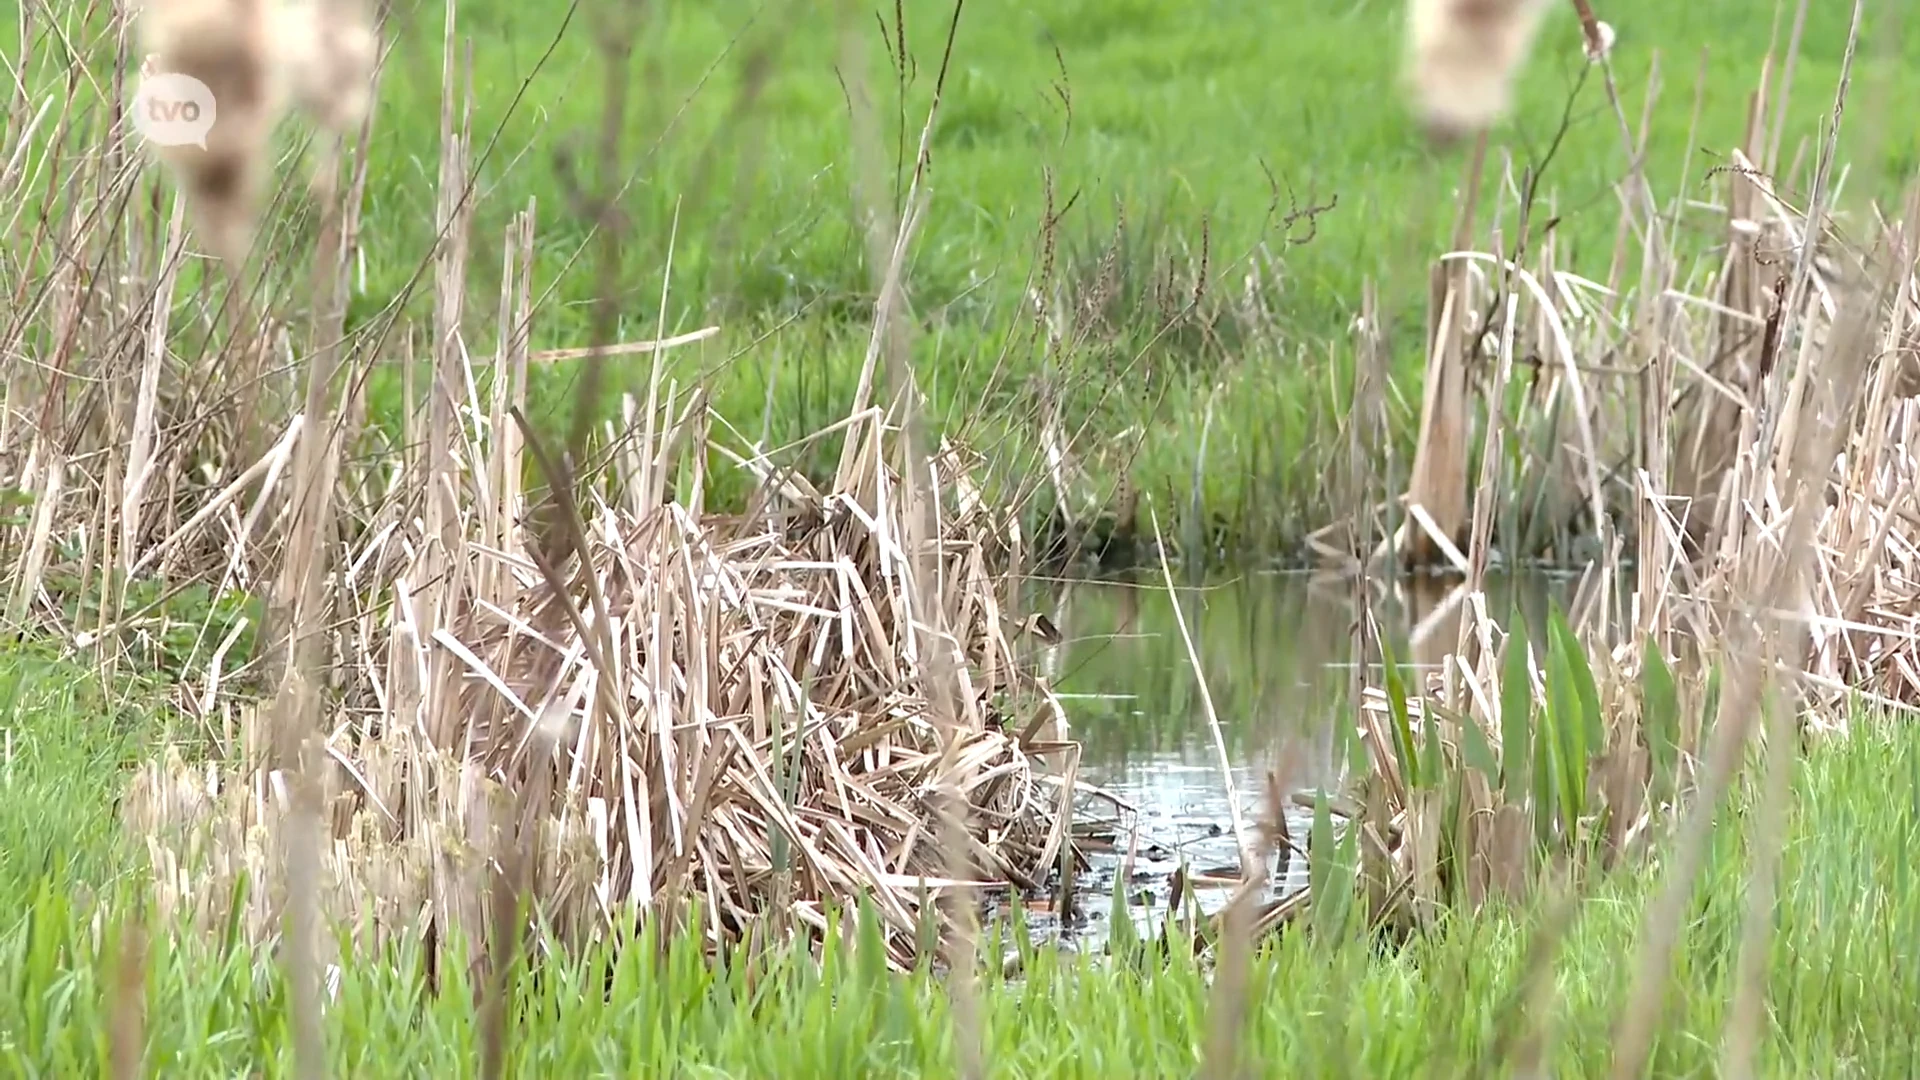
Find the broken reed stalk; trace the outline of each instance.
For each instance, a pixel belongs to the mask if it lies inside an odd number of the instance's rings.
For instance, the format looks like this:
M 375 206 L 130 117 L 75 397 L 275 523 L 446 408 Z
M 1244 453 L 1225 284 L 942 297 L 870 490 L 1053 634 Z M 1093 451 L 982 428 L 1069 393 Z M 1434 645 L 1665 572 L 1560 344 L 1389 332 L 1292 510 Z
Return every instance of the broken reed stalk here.
M 571 208 L 590 223 L 591 235 L 599 241 L 597 279 L 588 346 L 576 356 L 585 363 L 563 458 L 555 459 L 524 416 L 526 347 L 521 343 L 515 366 L 494 372 L 513 389 L 496 388 L 493 435 L 499 463 L 489 472 L 498 486 L 500 532 L 510 529 L 520 482 L 520 449 L 529 450 L 548 489 L 526 551 L 585 648 L 600 691 L 585 698 L 588 724 L 599 711 L 620 723 L 627 714 L 613 694 L 612 640 L 604 592 L 589 578 L 589 613 L 567 598 L 567 586 L 558 568 L 565 560 L 592 561 L 576 496 L 576 470 L 588 460 L 587 436 L 618 320 L 620 259 L 625 236 L 615 220 L 617 196 L 604 192 Z M 491 1080 L 506 1075 L 514 988 L 528 959 L 522 942 L 535 913 L 537 876 L 545 857 L 543 820 L 553 802 L 553 778 L 563 761 L 556 727 L 541 716 L 525 732 L 526 764 L 520 782 L 495 801 L 509 820 L 494 820 L 487 838 L 496 854 L 488 864 L 484 979 L 478 987 L 482 1076 Z M 609 169 L 619 164 L 631 50 L 638 30 L 614 14 L 598 36 L 607 70 L 599 159 Z M 511 342 L 527 329 L 513 321 L 513 277 L 502 276 L 502 338 Z M 646 410 L 647 444 L 651 448 L 663 343 L 651 348 L 654 372 Z M 434 403 L 447 409 L 447 429 L 457 400 L 452 378 L 459 369 L 451 355 L 435 368 L 450 379 Z M 521 258 L 531 264 L 530 222 L 524 225 Z M 657 477 L 644 474 L 639 481 L 657 504 Z M 446 529 L 453 535 L 457 506 L 447 506 Z M 671 242 L 662 293 L 671 278 Z M 473 599 L 492 601 L 490 587 Z M 450 288 L 455 304 L 465 289 Z M 442 682 L 454 698 L 453 679 Z M 464 613 L 469 597 L 456 600 Z M 449 66 L 453 34 L 448 26 Z
M 1787 831 L 1795 741 L 1790 707 L 1799 705 L 1799 687 L 1791 686 L 1762 703 L 1765 711 L 1764 758 L 1754 828 L 1753 866 L 1735 976 L 1735 988 L 1723 1041 L 1723 1074 L 1738 1077 L 1752 1075 L 1764 1031 L 1768 962 L 1780 868 Z M 1864 4 L 1855 2 L 1825 149 L 1816 171 L 1815 194 L 1809 206 L 1806 240 L 1802 247 L 1796 293 L 1803 295 L 1817 241 L 1827 237 L 1823 193 L 1837 150 L 1837 140 L 1849 95 L 1854 57 L 1861 31 Z M 1887 252 L 1886 280 L 1891 294 L 1903 294 L 1910 285 L 1920 204 L 1920 186 L 1910 185 L 1901 206 L 1901 221 Z M 1866 389 L 1869 431 L 1878 429 L 1876 403 L 1887 401 L 1898 366 L 1883 361 L 1873 373 L 1873 385 Z M 1830 422 L 1836 431 L 1836 453 L 1849 446 L 1854 391 L 1849 387 Z M 1889 111 L 1885 93 L 1872 93 L 1864 120 L 1869 130 L 1868 145 L 1878 145 L 1879 126 Z M 1769 674 L 1804 666 L 1804 650 L 1783 656 L 1776 653 L 1777 639 L 1770 637 L 1766 653 Z M 1878 301 L 1859 317 L 1877 332 L 1884 308 Z M 1900 314 L 1894 315 L 1881 350 L 1899 340 Z M 1897 49 L 1898 35 L 1886 35 L 1888 53 Z M 1871 359 L 1863 356 L 1860 373 L 1866 375 Z M 1812 571 L 1800 589 L 1813 589 Z M 1864 267 L 1855 269 L 1855 278 L 1871 270 Z M 1796 381 L 1804 377 L 1806 365 L 1795 373 Z M 1866 351 L 1866 339 L 1854 344 Z
M 275 604 L 288 615 L 286 666 L 271 715 L 272 764 L 284 779 L 290 812 L 282 854 L 287 893 L 283 935 L 297 1075 L 315 1080 L 326 1074 L 324 1030 L 321 1017 L 322 973 L 318 951 L 323 930 L 320 914 L 321 813 L 315 741 L 321 731 L 320 690 L 325 680 L 321 637 L 328 622 L 323 589 L 331 547 L 322 541 L 333 534 L 336 447 L 331 408 L 343 334 L 348 273 L 352 254 L 344 239 L 358 212 L 344 206 L 339 180 L 344 130 L 349 125 L 360 126 L 363 145 L 371 119 L 355 111 L 331 117 L 339 126 L 322 136 L 322 156 L 310 194 L 320 210 L 321 223 L 313 276 L 313 329 L 305 405 L 306 432 L 295 448 L 292 500 L 294 508 L 283 571 L 275 590 Z M 334 0 L 316 7 L 322 35 L 360 32 L 362 17 L 348 0 Z M 330 93 L 354 95 L 351 71 L 346 81 L 328 88 Z M 255 161 L 251 167 L 265 172 L 271 163 Z M 357 185 L 347 195 L 358 198 Z
M 148 939 L 145 904 L 141 901 L 123 920 L 111 951 L 114 978 L 109 1000 L 109 1072 L 113 1080 L 136 1080 L 147 1075 L 145 1063 L 148 957 Z
M 464 64 L 459 45 L 459 3 L 448 0 L 442 18 L 438 169 L 434 215 L 437 239 L 432 254 L 434 281 L 424 468 L 423 545 L 414 560 L 419 583 L 413 602 L 416 620 L 434 626 L 463 618 L 479 592 L 480 581 L 464 554 L 467 540 L 456 459 L 461 410 L 470 373 L 465 354 L 467 278 L 474 208 L 471 201 L 473 89 L 470 44 Z M 505 1074 L 512 1025 L 507 1004 L 520 967 L 527 863 L 540 839 L 524 832 L 525 791 L 544 775 L 538 767 L 524 784 L 507 790 L 493 789 L 480 796 L 488 805 L 483 824 L 468 838 L 484 867 L 471 883 L 479 910 L 469 931 L 468 962 L 474 982 L 480 1077 L 495 1080 Z M 437 651 L 415 668 L 419 683 L 403 701 L 427 742 L 446 747 L 459 737 L 460 680 L 454 657 Z M 509 275 L 501 283 L 503 298 L 514 289 Z M 496 443 L 509 437 L 503 429 L 493 429 Z M 529 740 L 543 746 L 538 727 Z M 588 359 L 589 380 L 597 361 Z
M 1527 1080 L 1549 1080 L 1550 1040 L 1554 1002 L 1557 996 L 1554 965 L 1578 910 L 1579 892 L 1570 875 L 1562 874 L 1553 882 L 1541 921 L 1529 936 L 1526 955 L 1515 981 L 1515 994 L 1509 1005 L 1508 1022 L 1499 1023 L 1486 1061 L 1478 1062 L 1471 1075 L 1503 1075 L 1501 1067 L 1510 1065 L 1510 1075 Z
M 1468 429 L 1471 421 L 1466 346 L 1471 328 L 1467 327 L 1469 296 L 1467 266 L 1459 261 L 1440 261 L 1431 265 L 1422 411 L 1407 488 L 1407 510 L 1415 526 L 1409 529 L 1402 555 L 1418 564 L 1437 562 L 1443 551 L 1460 571 L 1453 545 L 1460 539 L 1467 512 Z M 1467 165 L 1465 186 L 1455 213 L 1454 250 L 1468 248 L 1479 203 L 1488 139 L 1483 131 L 1477 138 Z
M 1796 734 L 1792 723 L 1791 695 L 1762 695 L 1760 706 L 1764 713 L 1762 775 L 1753 823 L 1753 862 L 1735 972 L 1734 990 L 1723 1039 L 1722 1076 L 1751 1077 L 1764 1029 L 1765 989 L 1771 963 L 1768 954 L 1774 920 L 1779 870 L 1787 830 Z M 1769 640 L 1766 655 L 1771 662 L 1785 660 L 1775 653 L 1776 642 Z
M 1640 1076 L 1650 1055 L 1655 1017 L 1663 1000 L 1672 949 L 1713 827 L 1713 817 L 1740 764 L 1754 720 L 1779 665 L 1799 669 L 1807 658 L 1805 621 L 1780 615 L 1798 608 L 1809 586 L 1811 547 L 1835 458 L 1848 442 L 1856 393 L 1867 374 L 1886 299 L 1907 281 L 1911 247 L 1903 237 L 1893 245 L 1891 265 L 1877 272 L 1870 265 L 1856 269 L 1829 330 L 1826 355 L 1816 374 L 1810 353 L 1791 368 L 1775 365 L 1757 445 L 1761 453 L 1752 488 L 1756 498 L 1786 470 L 1790 523 L 1776 561 L 1761 544 L 1749 564 L 1751 595 L 1761 598 L 1759 612 L 1741 629 L 1760 637 L 1729 649 L 1731 668 L 1702 781 L 1684 818 L 1663 889 L 1647 912 L 1643 947 L 1617 1041 L 1613 1076 Z M 1763 988 L 1758 972 L 1770 923 L 1778 836 L 1766 835 L 1756 860 L 1753 907 L 1743 932 L 1735 994 L 1723 1048 L 1732 1075 L 1743 1075 L 1757 1049 Z M 1804 237 L 1779 310 L 1787 326 L 1798 324 L 1807 343 L 1812 343 L 1816 303 L 1810 298 L 1813 249 L 1827 234 L 1828 186 L 1862 13 L 1856 0 L 1827 142 L 1815 166 L 1814 190 L 1806 212 Z M 1775 717 L 1766 756 L 1761 819 L 1778 829 L 1785 802 L 1784 722 Z M 1910 204 L 1902 230 L 1913 229 Z

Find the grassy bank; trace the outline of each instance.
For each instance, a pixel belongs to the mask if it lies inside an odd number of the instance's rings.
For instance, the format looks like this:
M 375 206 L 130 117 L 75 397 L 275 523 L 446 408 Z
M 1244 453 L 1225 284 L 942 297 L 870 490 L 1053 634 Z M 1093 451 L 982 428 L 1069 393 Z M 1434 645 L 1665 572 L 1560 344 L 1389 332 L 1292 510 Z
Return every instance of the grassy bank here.
M 1406 461 L 1418 421 L 1426 254 L 1446 246 L 1462 159 L 1428 150 L 1396 98 L 1403 15 L 1400 5 L 1086 3 L 1081 0 L 974 0 L 961 16 L 933 143 L 932 196 L 906 269 L 918 367 L 934 425 L 989 451 L 997 469 L 1081 517 L 1120 511 L 1130 488 L 1151 501 L 1185 548 L 1245 556 L 1298 555 L 1303 536 L 1332 513 L 1324 478 L 1340 444 L 1354 361 L 1350 329 L 1369 279 L 1381 287 L 1392 352 L 1387 447 Z M 543 208 L 536 281 L 557 286 L 534 348 L 584 343 L 597 282 L 580 268 L 582 195 L 620 185 L 622 340 L 721 326 L 721 336 L 673 358 L 679 378 L 704 374 L 722 416 L 765 420 L 764 440 L 778 446 L 813 433 L 850 398 L 867 339 L 872 293 L 852 190 L 848 60 L 835 23 L 795 4 L 667 4 L 634 40 L 641 76 L 628 86 L 619 163 L 595 153 L 608 107 L 603 42 L 631 37 L 584 6 L 555 38 L 555 18 L 484 0 L 459 6 L 474 55 L 474 131 L 500 133 L 475 221 L 475 287 L 493 296 L 494 238 L 530 198 Z M 1614 60 L 1624 110 L 1662 198 L 1711 198 L 1705 176 L 1742 137 L 1770 33 L 1784 50 L 1792 7 L 1776 31 L 1770 4 L 1733 0 L 1686 6 L 1617 0 L 1600 13 L 1621 30 Z M 1562 269 L 1610 283 L 1622 230 L 1619 192 L 1630 158 L 1599 77 L 1582 78 L 1575 22 L 1558 17 L 1525 74 L 1514 119 L 1495 134 L 1490 153 L 1509 186 L 1541 167 Z M 878 5 L 854 27 L 890 158 L 893 202 L 902 196 L 951 25 L 945 6 Z M 440 103 L 432 82 L 387 79 L 375 131 L 367 229 L 402 254 L 427 248 L 432 178 L 409 159 L 434 141 Z M 1784 117 L 1783 173 L 1829 109 L 1848 29 L 1844 5 L 1810 8 Z M 1852 196 L 1886 195 L 1914 162 L 1920 141 L 1904 131 L 1881 146 L 1843 145 Z M 1920 32 L 1905 26 L 1855 79 L 1885 85 L 1895 101 L 1920 86 Z M 436 67 L 442 7 L 427 2 L 404 20 L 399 54 L 411 71 Z M 405 256 L 369 271 L 356 311 L 382 311 L 400 298 L 414 268 Z M 557 421 L 570 405 L 564 371 L 534 404 Z M 1690 225 L 1677 241 L 1687 255 L 1723 246 L 1717 230 Z M 1047 436 L 1066 444 L 1067 491 L 1045 474 Z M 607 393 L 642 385 L 644 361 L 613 379 Z M 819 476 L 833 459 L 829 443 L 809 465 Z
M 1547 1010 L 1526 1021 L 1510 1010 L 1543 909 L 1497 907 L 1452 917 L 1399 951 L 1381 951 L 1359 934 L 1284 934 L 1264 944 L 1250 971 L 1245 1052 L 1259 1074 L 1396 1076 L 1487 1075 L 1479 1064 L 1508 1053 L 1496 1044 L 1543 1021 L 1550 1076 L 1601 1075 L 1640 913 L 1651 890 L 1651 871 L 1603 879 L 1580 905 L 1555 961 Z M 855 934 L 821 961 L 790 953 L 709 967 L 691 938 L 544 961 L 519 987 L 510 1047 L 515 1070 L 658 1076 L 954 1076 L 950 990 L 936 976 L 886 974 Z M 5 664 L 7 757 L 0 780 L 0 1068 L 12 1075 L 106 1075 L 112 1034 L 128 1021 L 112 1014 L 120 935 L 143 873 L 136 848 L 111 820 L 123 763 L 156 736 L 154 711 L 138 703 L 115 710 L 85 672 L 13 659 Z M 1920 731 L 1862 720 L 1854 737 L 1815 749 L 1799 766 L 1767 983 L 1770 1004 L 1763 1076 L 1875 1077 L 1900 1074 L 1918 1049 L 1920 977 L 1911 953 L 1920 925 L 1910 854 L 1920 839 Z M 1031 950 L 1017 979 L 990 978 L 983 988 L 981 1032 L 993 1077 L 1190 1076 L 1207 1031 L 1209 996 L 1207 968 L 1184 953 L 1090 959 Z M 166 1075 L 287 1075 L 290 1063 L 286 988 L 268 956 L 155 925 L 144 969 L 149 1066 Z M 453 973 L 438 996 L 425 993 L 425 957 L 405 948 L 383 963 L 350 965 L 325 1016 L 334 1076 L 472 1075 L 483 1030 L 462 977 Z M 1741 829 L 1748 797 L 1736 792 L 1687 919 L 1653 1072 L 1661 1077 L 1713 1075 L 1732 981 L 1747 869 Z
M 986 451 L 1014 489 L 1037 489 L 1035 517 L 1060 500 L 1079 517 L 1109 513 L 1136 492 L 1192 533 L 1187 546 L 1256 555 L 1290 554 L 1331 513 L 1326 484 L 1352 382 L 1351 326 L 1367 281 L 1378 282 L 1393 335 L 1386 443 L 1405 461 L 1417 423 L 1426 259 L 1448 241 L 1461 160 L 1425 148 L 1395 94 L 1403 12 L 1398 5 L 1086 3 L 1081 0 L 973 0 L 960 20 L 933 145 L 931 200 L 905 269 L 915 356 L 934 424 Z M 781 447 L 842 416 L 866 349 L 872 291 L 853 190 L 848 95 L 863 79 L 881 125 L 897 204 L 948 44 L 948 9 L 887 3 L 850 21 L 856 50 L 846 53 L 836 21 L 795 3 L 648 4 L 632 26 L 594 5 L 466 0 L 453 25 L 470 68 L 473 181 L 464 340 L 476 355 L 491 349 L 505 233 L 514 213 L 536 207 L 534 352 L 586 345 L 597 297 L 611 296 L 622 342 L 719 326 L 719 335 L 671 354 L 668 377 L 703 385 L 746 438 Z M 434 241 L 443 3 L 401 3 L 390 11 L 392 50 L 378 93 L 346 331 L 391 326 L 368 393 L 372 421 L 397 441 L 408 428 L 400 367 L 415 347 L 402 330 L 427 318 L 434 289 L 419 263 Z M 1769 40 L 1783 51 L 1793 15 L 1751 0 L 1674 5 L 1614 0 L 1600 12 L 1621 34 L 1613 58 L 1624 110 L 1661 198 L 1709 198 L 1707 174 L 1740 141 Z M 1507 187 L 1543 165 L 1560 268 L 1609 283 L 1622 237 L 1619 186 L 1630 160 L 1618 119 L 1597 76 L 1567 101 L 1582 72 L 1574 22 L 1558 11 L 1523 79 L 1517 116 L 1494 134 L 1491 163 Z M 1786 173 L 1829 108 L 1847 32 L 1846 6 L 1812 5 L 1800 38 L 1778 167 Z M 28 100 L 66 85 L 63 51 L 77 42 L 96 74 L 117 65 L 113 41 L 76 6 L 53 5 L 62 34 L 37 21 L 24 74 Z M 1899 101 L 1920 85 L 1920 32 L 1890 23 L 1854 75 Z M 1915 161 L 1916 136 L 1902 130 L 1869 147 L 1842 140 L 1850 197 L 1879 195 Z M 565 423 L 577 370 L 564 362 L 533 365 L 530 411 L 543 427 Z M 616 362 L 597 407 L 608 419 L 651 370 L 646 356 Z M 290 196 L 273 219 L 290 238 L 312 233 L 312 214 Z M 1686 254 L 1723 246 L 1718 229 L 1686 227 Z M 715 499 L 738 503 L 747 486 L 717 469 Z M 819 476 L 835 456 L 829 439 L 798 462 Z M 1049 439 L 1065 454 L 1062 485 L 1045 468 Z M 593 238 L 609 231 L 618 255 L 604 265 Z M 106 109 L 83 87 L 76 108 Z

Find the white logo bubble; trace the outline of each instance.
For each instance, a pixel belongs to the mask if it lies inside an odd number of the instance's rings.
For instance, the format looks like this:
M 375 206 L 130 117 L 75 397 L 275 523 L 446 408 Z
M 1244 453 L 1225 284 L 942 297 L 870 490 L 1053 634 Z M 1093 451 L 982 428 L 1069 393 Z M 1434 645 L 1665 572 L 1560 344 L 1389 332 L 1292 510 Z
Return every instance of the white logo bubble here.
M 177 73 L 160 73 L 143 76 L 132 100 L 132 121 L 136 131 L 151 142 L 163 146 L 193 145 L 206 150 L 206 138 L 216 119 L 216 104 L 213 94 L 206 84 L 190 76 Z

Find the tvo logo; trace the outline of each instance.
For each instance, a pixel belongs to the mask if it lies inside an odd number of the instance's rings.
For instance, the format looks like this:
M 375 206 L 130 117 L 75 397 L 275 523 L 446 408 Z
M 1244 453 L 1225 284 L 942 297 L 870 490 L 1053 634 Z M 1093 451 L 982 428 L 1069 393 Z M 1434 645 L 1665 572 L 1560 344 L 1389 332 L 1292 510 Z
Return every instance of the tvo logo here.
M 150 142 L 167 147 L 193 145 L 206 150 L 206 139 L 217 118 L 217 108 L 214 96 L 206 84 L 191 76 L 177 73 L 144 73 L 132 100 L 132 122 L 136 131 Z

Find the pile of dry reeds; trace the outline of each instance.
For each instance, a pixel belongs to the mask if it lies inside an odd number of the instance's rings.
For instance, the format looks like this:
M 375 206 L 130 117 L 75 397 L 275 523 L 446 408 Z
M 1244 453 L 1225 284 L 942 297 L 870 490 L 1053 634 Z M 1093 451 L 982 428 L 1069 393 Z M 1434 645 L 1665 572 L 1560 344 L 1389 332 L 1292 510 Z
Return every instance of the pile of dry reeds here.
M 413 529 L 382 530 L 349 563 L 402 570 L 354 589 L 366 602 L 344 637 L 359 665 L 345 677 L 324 780 L 331 850 L 324 862 L 327 915 L 380 939 L 478 923 L 487 885 L 482 862 L 505 859 L 496 830 L 520 813 L 540 820 L 532 887 L 544 919 L 567 937 L 599 930 L 640 907 L 681 912 L 698 897 L 706 932 L 718 941 L 749 932 L 770 912 L 817 930 L 826 927 L 823 905 L 869 897 L 893 935 L 897 960 L 908 960 L 926 898 L 951 884 L 934 826 L 937 792 L 952 785 L 970 807 L 969 858 L 980 886 L 1039 887 L 1069 844 L 1070 783 L 1036 767 L 1038 755 L 1058 754 L 1070 769 L 1076 747 L 1042 739 L 1059 730 L 1060 705 L 1011 647 L 1001 531 L 976 497 L 941 521 L 939 572 L 961 687 L 958 731 L 943 727 L 920 689 L 928 659 L 914 630 L 916 593 L 900 518 L 906 501 L 886 460 L 891 442 L 876 409 L 847 428 L 859 448 L 838 492 L 817 494 L 796 478 L 769 479 L 757 511 L 737 518 L 702 514 L 678 502 L 593 506 L 583 519 L 588 557 L 560 566 L 557 589 L 528 556 L 464 534 L 441 567 L 471 590 L 453 619 L 422 618 L 399 551 L 420 541 Z M 271 882 L 276 828 L 287 808 L 276 770 L 186 765 L 177 756 L 143 770 L 124 806 L 130 822 L 151 839 L 163 907 L 188 906 L 216 926 L 229 918 L 237 873 Z M 265 934 L 279 905 L 266 894 L 246 899 L 245 924 Z M 939 460 L 942 482 L 965 487 L 951 452 Z
M 127 71 L 144 41 L 155 69 L 213 76 L 278 63 L 259 39 L 207 42 L 186 1 L 151 5 L 143 39 L 125 11 L 60 5 L 23 11 L 21 77 L 7 102 L 0 179 L 20 191 L 0 288 L 16 299 L 0 317 L 0 481 L 26 504 L 0 531 L 12 628 L 61 637 L 111 676 L 137 637 L 178 637 L 167 600 L 189 585 L 266 600 L 265 623 L 203 624 L 176 676 L 177 704 L 216 752 L 172 751 L 140 771 L 121 809 L 151 851 L 160 908 L 290 941 L 306 987 L 330 916 L 367 945 L 419 936 L 497 938 L 519 896 L 563 939 L 631 925 L 642 911 L 718 940 L 821 930 L 827 906 L 872 903 L 902 964 L 925 943 L 932 898 L 991 887 L 1034 888 L 1074 855 L 1068 820 L 1077 748 L 1064 741 L 1060 704 L 1014 650 L 1013 575 L 1023 556 L 1012 518 L 975 489 L 961 448 L 915 451 L 896 408 L 875 407 L 877 344 L 847 419 L 812 437 L 842 439 L 841 467 L 822 491 L 789 470 L 797 448 L 749 445 L 666 367 L 667 351 L 711 341 L 714 329 L 621 343 L 600 325 L 587 348 L 540 353 L 529 346 L 552 283 L 534 281 L 534 207 L 506 215 L 499 297 L 469 299 L 477 182 L 494 142 L 472 128 L 471 77 L 461 71 L 455 4 L 446 5 L 435 242 L 414 278 L 431 284 L 431 326 L 420 326 L 412 291 L 350 328 L 344 302 L 362 256 L 362 211 L 374 114 L 324 115 L 313 131 L 287 131 L 294 163 L 266 161 L 265 136 L 299 83 L 257 103 L 260 140 L 170 156 L 150 154 L 126 128 L 128 84 L 94 78 L 62 41 L 98 42 Z M 651 354 L 645 390 L 625 396 L 621 422 L 559 444 L 526 421 L 531 366 Z M 704 497 L 712 468 L 745 469 L 759 489 L 740 516 L 708 514 Z M 211 202 L 202 173 L 233 152 L 262 180 L 230 205 Z M 368 385 L 392 371 L 406 406 L 399 431 L 369 425 Z M 342 22 L 356 64 L 375 48 L 357 22 Z M 115 125 L 102 149 L 89 124 Z

